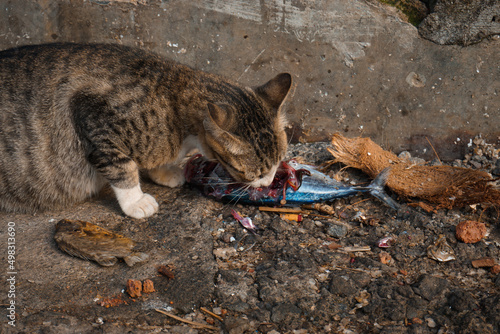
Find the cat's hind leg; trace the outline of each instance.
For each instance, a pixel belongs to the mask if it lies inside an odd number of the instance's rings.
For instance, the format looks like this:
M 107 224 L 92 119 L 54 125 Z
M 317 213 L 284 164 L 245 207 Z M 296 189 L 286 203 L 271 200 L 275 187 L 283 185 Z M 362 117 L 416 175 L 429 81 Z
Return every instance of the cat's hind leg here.
M 172 165 L 164 165 L 154 169 L 148 171 L 150 178 L 156 183 L 160 185 L 167 186 L 172 188 L 180 186 L 185 183 L 185 179 L 183 169 L 176 165 Z

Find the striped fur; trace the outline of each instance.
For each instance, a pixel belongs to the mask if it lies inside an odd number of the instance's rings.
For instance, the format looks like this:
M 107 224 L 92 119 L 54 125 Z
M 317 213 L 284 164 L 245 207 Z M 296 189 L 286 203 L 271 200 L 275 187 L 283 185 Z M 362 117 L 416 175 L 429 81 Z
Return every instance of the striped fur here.
M 291 86 L 290 74 L 281 74 L 264 85 L 254 89 L 246 88 L 222 78 L 169 61 L 142 50 L 118 45 L 84 44 L 48 44 L 7 50 L 0 53 L 0 209 L 17 212 L 33 212 L 41 210 L 66 207 L 72 203 L 83 201 L 95 194 L 108 182 L 115 191 L 122 208 L 127 215 L 137 218 L 149 216 L 157 210 L 157 203 L 140 191 L 139 170 L 149 170 L 153 180 L 161 184 L 175 186 L 184 182 L 176 164 L 190 148 L 197 147 L 209 157 L 219 159 L 238 180 L 257 185 L 266 183 L 286 151 L 283 114 L 280 107 Z M 136 208 L 123 208 L 139 201 L 144 202 Z

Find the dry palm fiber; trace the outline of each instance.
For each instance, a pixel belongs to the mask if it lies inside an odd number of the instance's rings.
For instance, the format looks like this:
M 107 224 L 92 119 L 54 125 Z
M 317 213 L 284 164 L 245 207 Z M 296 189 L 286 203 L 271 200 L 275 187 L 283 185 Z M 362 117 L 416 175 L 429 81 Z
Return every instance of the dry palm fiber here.
M 384 150 L 368 138 L 347 138 L 335 133 L 332 139 L 332 148 L 327 148 L 334 157 L 336 162 L 340 162 L 350 167 L 360 169 L 374 179 L 386 167 L 391 167 L 390 173 L 386 185 L 399 196 L 409 199 L 421 199 L 442 207 L 450 208 L 454 206 L 462 206 L 470 204 L 485 203 L 500 204 L 500 192 L 492 184 L 493 179 L 487 172 L 478 170 L 448 166 L 428 166 L 416 165 L 403 159 L 398 158 L 395 154 Z

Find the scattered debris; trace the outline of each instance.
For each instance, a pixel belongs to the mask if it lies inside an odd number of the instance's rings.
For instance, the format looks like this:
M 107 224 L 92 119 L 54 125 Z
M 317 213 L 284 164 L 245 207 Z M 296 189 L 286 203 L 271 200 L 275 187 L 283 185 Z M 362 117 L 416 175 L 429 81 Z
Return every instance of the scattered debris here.
M 367 252 L 371 251 L 371 248 L 368 246 L 349 246 L 345 247 L 339 248 L 339 251 L 350 252 Z
M 128 304 L 128 302 L 122 299 L 122 295 L 118 295 L 118 296 L 102 298 L 97 298 L 98 302 L 99 305 L 106 308 L 113 307 L 123 304 Z
M 285 220 L 301 222 L 303 220 L 302 215 L 298 214 L 293 214 L 289 213 L 287 214 L 280 214 L 280 217 Z
M 495 275 L 500 274 L 500 264 L 495 264 L 491 269 L 491 273 Z
M 142 295 L 142 283 L 140 280 L 132 279 L 128 279 L 126 288 L 126 292 L 128 293 L 130 297 L 134 298 L 141 297 Z
M 500 191 L 490 183 L 494 180 L 489 173 L 484 171 L 444 165 L 434 166 L 417 165 L 404 159 L 399 158 L 394 154 L 384 150 L 368 138 L 355 138 L 351 139 L 335 134 L 332 138 L 333 148 L 327 149 L 335 158 L 335 162 L 341 162 L 350 167 L 360 169 L 371 177 L 375 177 L 386 168 L 390 166 L 390 172 L 387 179 L 386 185 L 401 197 L 409 199 L 421 199 L 433 204 L 438 208 L 462 207 L 470 204 L 485 203 L 500 204 Z
M 56 224 L 56 231 L 54 238 L 61 250 L 73 256 L 88 260 L 92 260 L 103 266 L 111 266 L 117 263 L 118 258 L 123 258 L 129 267 L 145 261 L 150 257 L 146 253 L 138 252 L 141 248 L 137 243 L 130 239 L 88 222 L 75 220 L 63 219 Z
M 298 214 L 303 213 L 302 209 L 301 208 L 289 207 L 274 207 L 260 206 L 259 209 L 261 211 L 269 212 L 284 213 L 293 213 Z
M 155 311 L 156 311 L 174 319 L 190 325 L 196 328 L 206 329 L 215 330 L 219 330 L 219 328 L 201 323 L 190 321 L 174 315 L 164 310 L 159 309 L 155 309 Z
M 204 307 L 200 307 L 200 310 L 219 320 L 219 321 L 223 321 L 223 318 L 213 312 L 210 311 Z
M 237 254 L 237 250 L 233 247 L 225 247 L 223 248 L 218 248 L 213 250 L 213 254 L 218 258 L 225 260 L 226 260 L 236 255 Z
M 174 273 L 173 272 L 173 266 L 171 265 L 160 265 L 157 269 L 158 273 L 159 273 L 169 279 L 174 279 L 175 277 Z
M 335 213 L 335 211 L 333 207 L 329 205 L 322 203 L 313 203 L 315 204 L 304 205 L 303 208 L 306 209 L 313 209 L 318 211 L 319 212 L 324 213 L 330 215 L 334 215 Z
M 334 242 L 330 242 L 327 246 L 328 249 L 333 250 L 338 249 L 343 247 L 343 246 L 339 244 Z
M 393 244 L 394 246 L 395 241 L 394 237 L 388 236 L 377 241 L 376 245 L 380 248 L 387 248 L 392 246 Z
M 491 267 L 495 266 L 496 263 L 495 259 L 489 257 L 485 257 L 480 259 L 474 260 L 471 262 L 473 267 L 476 268 L 487 267 Z
M 338 222 L 334 222 L 328 223 L 328 226 L 326 232 L 328 235 L 334 238 L 342 238 L 346 236 L 348 232 L 348 225 L 344 224 L 339 221 Z
M 380 262 L 387 265 L 391 264 L 393 261 L 393 260 L 390 254 L 384 251 L 383 251 L 379 253 Z
M 428 257 L 434 260 L 441 262 L 446 262 L 451 261 L 456 259 L 454 251 L 448 243 L 444 235 L 440 235 L 437 241 L 432 245 L 427 248 L 427 253 Z
M 143 281 L 142 286 L 142 291 L 145 293 L 151 293 L 157 291 L 154 288 L 154 282 L 149 279 L 147 279 Z
M 232 210 L 231 213 L 236 220 L 246 229 L 252 233 L 255 234 L 257 234 L 258 227 L 254 225 L 250 217 L 242 217 L 240 213 L 234 210 Z
M 474 243 L 479 242 L 486 234 L 487 230 L 485 224 L 477 221 L 467 220 L 459 223 L 456 227 L 456 238 L 461 241 L 465 243 Z

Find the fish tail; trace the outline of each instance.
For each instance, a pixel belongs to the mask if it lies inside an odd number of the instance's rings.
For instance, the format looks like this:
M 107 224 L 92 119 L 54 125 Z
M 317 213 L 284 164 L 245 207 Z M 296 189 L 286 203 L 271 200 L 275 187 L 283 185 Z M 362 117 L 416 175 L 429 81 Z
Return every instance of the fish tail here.
M 373 196 L 377 198 L 393 209 L 398 210 L 400 205 L 394 200 L 385 192 L 384 188 L 390 173 L 390 167 L 387 167 L 381 172 L 377 176 L 371 183 L 367 188 L 369 189 L 369 193 Z

